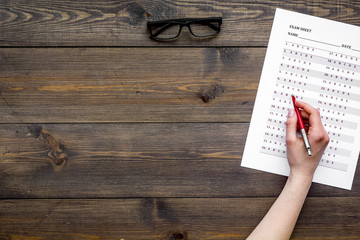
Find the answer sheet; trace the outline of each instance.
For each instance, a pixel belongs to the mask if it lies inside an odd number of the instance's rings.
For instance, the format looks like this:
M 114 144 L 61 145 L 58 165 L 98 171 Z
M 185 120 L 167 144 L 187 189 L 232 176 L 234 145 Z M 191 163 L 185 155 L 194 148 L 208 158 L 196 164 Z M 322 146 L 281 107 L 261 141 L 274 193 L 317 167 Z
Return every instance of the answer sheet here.
M 290 171 L 286 156 L 285 126 L 288 110 L 293 108 L 291 97 L 292 93 L 299 100 L 308 103 L 320 111 L 322 122 L 330 138 L 330 142 L 326 149 L 315 173 L 313 181 L 319 183 L 351 190 L 359 154 L 360 140 L 360 27 L 285 10 L 277 9 L 275 16 L 257 94 L 246 143 L 241 166 L 288 176 Z

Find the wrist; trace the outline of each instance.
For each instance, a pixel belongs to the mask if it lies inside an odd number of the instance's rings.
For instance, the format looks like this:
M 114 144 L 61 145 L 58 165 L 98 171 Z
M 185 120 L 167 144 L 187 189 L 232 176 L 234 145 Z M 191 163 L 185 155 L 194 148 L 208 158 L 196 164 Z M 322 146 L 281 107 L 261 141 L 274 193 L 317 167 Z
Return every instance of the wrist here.
M 299 181 L 312 181 L 316 168 L 315 170 L 312 166 L 310 167 L 305 167 L 301 168 L 297 167 L 293 167 L 291 168 L 289 177 L 290 177 Z
M 297 189 L 303 189 L 308 190 L 310 187 L 312 182 L 313 176 L 314 175 L 305 175 L 290 173 L 288 180 L 288 183 L 292 186 Z

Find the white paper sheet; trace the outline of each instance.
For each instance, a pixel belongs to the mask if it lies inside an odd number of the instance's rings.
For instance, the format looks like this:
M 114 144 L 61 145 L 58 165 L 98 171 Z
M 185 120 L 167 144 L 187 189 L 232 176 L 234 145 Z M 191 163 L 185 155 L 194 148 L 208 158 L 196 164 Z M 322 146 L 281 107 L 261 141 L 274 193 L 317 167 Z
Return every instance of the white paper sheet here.
M 315 173 L 314 182 L 325 184 L 346 189 L 351 189 L 359 154 L 360 140 L 360 27 L 284 10 L 277 8 L 272 28 L 249 130 L 241 165 L 247 167 L 264 171 L 289 176 L 289 167 L 286 157 L 285 126 L 288 109 L 292 108 L 291 94 L 295 95 L 297 99 L 309 103 L 320 111 L 323 124 L 331 140 L 325 152 Z

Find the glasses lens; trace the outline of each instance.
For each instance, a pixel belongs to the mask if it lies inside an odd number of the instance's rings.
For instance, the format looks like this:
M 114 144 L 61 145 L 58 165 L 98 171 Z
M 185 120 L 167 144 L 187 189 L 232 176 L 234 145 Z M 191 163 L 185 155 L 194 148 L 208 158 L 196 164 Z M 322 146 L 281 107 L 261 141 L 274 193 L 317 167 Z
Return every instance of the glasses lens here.
M 218 22 L 193 22 L 195 23 L 191 23 L 190 26 L 192 32 L 195 36 L 202 37 L 210 36 L 215 35 L 220 32 L 220 23 Z
M 176 24 L 165 23 L 167 24 L 155 25 L 151 26 L 151 31 L 154 38 L 161 40 L 163 40 L 175 38 L 179 35 L 180 29 L 180 25 Z

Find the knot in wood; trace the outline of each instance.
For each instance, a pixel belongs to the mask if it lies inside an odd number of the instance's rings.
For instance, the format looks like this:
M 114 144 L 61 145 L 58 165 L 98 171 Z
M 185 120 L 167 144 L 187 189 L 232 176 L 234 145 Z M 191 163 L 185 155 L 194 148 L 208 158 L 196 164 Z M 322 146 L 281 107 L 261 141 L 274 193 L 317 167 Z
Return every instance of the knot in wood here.
M 226 88 L 218 83 L 215 84 L 211 85 L 208 89 L 200 91 L 199 96 L 202 100 L 203 102 L 208 103 L 212 100 L 219 96 L 220 95 L 226 92 Z
M 59 166 L 65 164 L 67 160 L 67 155 L 65 153 L 61 153 L 60 155 L 55 158 L 57 159 L 54 159 L 54 161 L 55 165 Z
M 183 233 L 179 232 L 175 232 L 175 234 L 174 232 L 171 239 L 174 240 L 181 240 L 185 239 L 185 235 Z

